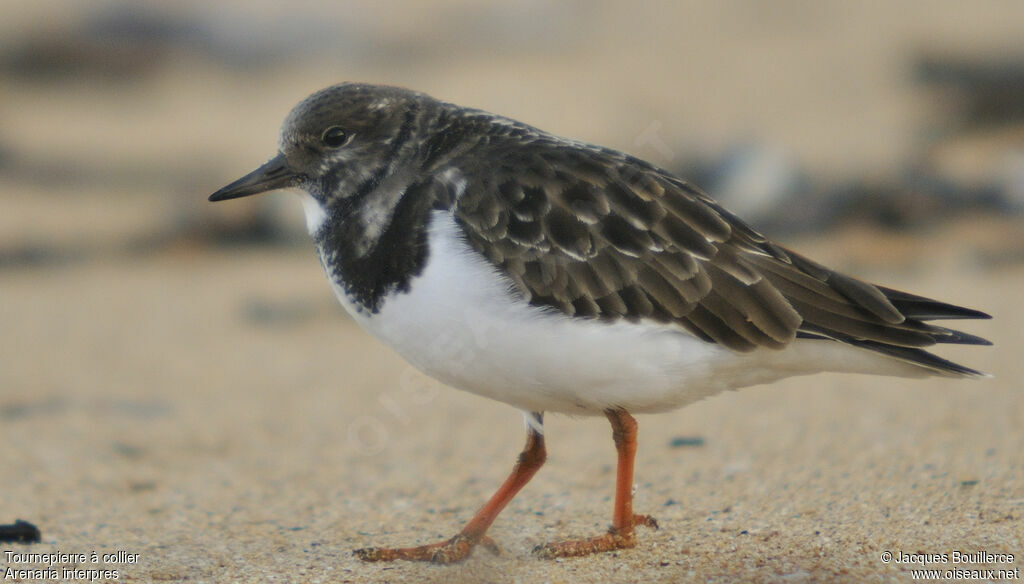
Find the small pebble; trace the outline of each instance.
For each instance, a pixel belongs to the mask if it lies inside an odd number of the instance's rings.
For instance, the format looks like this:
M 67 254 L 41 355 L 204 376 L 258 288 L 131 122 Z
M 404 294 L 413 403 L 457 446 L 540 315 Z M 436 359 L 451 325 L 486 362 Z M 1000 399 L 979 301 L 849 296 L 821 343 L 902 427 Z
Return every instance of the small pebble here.
M 704 445 L 704 438 L 697 436 L 678 436 L 671 439 L 670 444 L 670 448 L 693 447 L 700 447 Z

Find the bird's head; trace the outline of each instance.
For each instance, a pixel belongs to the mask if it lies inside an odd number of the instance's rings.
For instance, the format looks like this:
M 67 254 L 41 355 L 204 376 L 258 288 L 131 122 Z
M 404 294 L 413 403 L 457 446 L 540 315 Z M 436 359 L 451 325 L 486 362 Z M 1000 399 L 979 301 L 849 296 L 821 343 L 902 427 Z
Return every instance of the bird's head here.
M 404 155 L 403 148 L 416 128 L 417 115 L 423 104 L 432 101 L 422 94 L 398 88 L 365 84 L 345 83 L 316 92 L 301 102 L 289 114 L 282 126 L 278 154 L 255 170 L 215 192 L 208 198 L 213 202 L 248 196 L 279 189 L 299 187 L 324 208 L 339 200 L 358 194 L 363 188 L 374 188 L 390 170 L 397 168 Z

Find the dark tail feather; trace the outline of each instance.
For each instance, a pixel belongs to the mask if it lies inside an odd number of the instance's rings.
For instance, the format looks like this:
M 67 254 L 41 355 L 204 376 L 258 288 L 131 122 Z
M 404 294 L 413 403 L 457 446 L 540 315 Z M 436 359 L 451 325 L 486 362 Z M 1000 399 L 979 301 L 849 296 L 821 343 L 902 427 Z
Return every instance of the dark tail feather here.
M 927 323 L 932 320 L 989 319 L 990 315 L 983 312 L 872 284 L 835 272 L 801 255 L 773 243 L 761 247 L 762 252 L 745 255 L 744 260 L 754 266 L 783 294 L 803 319 L 797 332 L 798 338 L 829 339 L 877 352 L 947 376 L 988 376 L 982 372 L 958 364 L 929 353 L 924 348 L 939 344 L 991 345 L 989 341 L 979 336 Z
M 991 319 L 991 316 L 983 312 L 950 304 L 892 289 L 880 286 L 876 286 L 905 317 L 921 320 L 962 319 Z
M 993 343 L 987 339 L 961 331 L 942 327 L 933 327 L 941 332 L 934 333 L 932 337 L 936 343 L 953 344 L 961 344 L 991 346 Z
M 912 363 L 946 376 L 990 377 L 990 374 L 970 368 L 940 357 L 922 349 L 918 348 L 900 346 L 874 341 L 855 338 L 840 334 L 826 334 L 808 331 L 801 331 L 796 335 L 800 338 L 817 339 L 829 339 L 887 355 L 900 360 Z M 986 340 L 956 331 L 950 332 L 982 341 L 963 344 L 981 344 L 992 345 Z M 941 340 L 937 342 L 954 342 Z
M 862 340 L 849 340 L 849 344 L 861 347 L 897 358 L 932 370 L 945 375 L 976 377 L 990 377 L 989 374 L 970 368 L 940 357 L 922 349 L 903 347 Z
M 920 347 L 933 343 L 975 345 L 993 345 L 989 340 L 969 333 L 935 325 L 926 325 L 923 321 L 945 319 L 991 319 L 990 315 L 982 312 L 879 286 L 879 290 L 905 318 L 904 322 L 897 325 L 889 325 L 885 328 L 897 329 L 907 327 L 913 329 L 914 333 L 927 339 L 925 343 L 899 343 L 897 337 L 888 338 L 882 334 L 877 340 L 850 333 L 854 330 L 849 327 L 838 330 L 805 322 L 797 336 L 808 338 L 828 338 L 890 356 L 948 376 L 989 377 L 985 373 L 937 356 Z

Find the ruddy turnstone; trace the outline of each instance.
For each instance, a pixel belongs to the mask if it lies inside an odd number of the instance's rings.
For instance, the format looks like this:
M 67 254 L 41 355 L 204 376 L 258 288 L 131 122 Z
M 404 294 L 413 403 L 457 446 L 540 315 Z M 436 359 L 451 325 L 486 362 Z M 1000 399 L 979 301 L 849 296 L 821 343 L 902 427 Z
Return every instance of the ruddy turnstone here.
M 606 416 L 611 423 L 618 464 L 612 527 L 596 537 L 545 544 L 534 550 L 543 557 L 575 556 L 635 546 L 635 526 L 657 526 L 652 518 L 632 512 L 633 465 L 638 425 L 631 414 L 669 411 L 722 391 L 771 382 L 785 377 L 831 371 L 914 377 L 934 376 L 971 377 L 983 374 L 925 351 L 935 343 L 990 344 L 980 337 L 928 323 L 933 320 L 989 318 L 981 312 L 868 283 L 832 270 L 765 238 L 695 187 L 664 170 L 622 152 L 556 136 L 508 118 L 439 101 L 421 93 L 390 87 L 346 82 L 315 93 L 293 108 L 282 126 L 278 154 L 256 170 L 212 194 L 214 202 L 295 186 L 301 189 L 307 225 L 335 294 L 353 319 L 425 373 L 453 387 L 504 402 L 526 412 L 527 442 L 509 478 L 455 537 L 438 543 L 407 548 L 369 548 L 355 552 L 364 561 L 419 560 L 448 563 L 465 559 L 478 544 L 496 549 L 485 533 L 500 512 L 545 462 L 543 412 Z

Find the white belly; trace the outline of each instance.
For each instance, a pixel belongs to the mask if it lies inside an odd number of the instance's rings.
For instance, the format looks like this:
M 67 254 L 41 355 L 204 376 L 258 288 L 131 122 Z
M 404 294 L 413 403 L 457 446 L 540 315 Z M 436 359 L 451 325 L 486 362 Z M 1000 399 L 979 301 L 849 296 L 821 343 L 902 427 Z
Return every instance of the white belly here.
M 454 387 L 532 411 L 553 411 L 574 414 L 597 414 L 616 406 L 635 413 L 671 410 L 724 390 L 769 382 L 784 377 L 828 370 L 905 374 L 914 369 L 870 353 L 828 341 L 797 341 L 783 351 L 762 350 L 740 355 L 718 345 L 707 343 L 678 328 L 655 323 L 604 322 L 568 317 L 556 311 L 530 306 L 509 291 L 508 282 L 463 240 L 450 213 L 434 211 L 429 228 L 429 257 L 423 273 L 411 282 L 411 291 L 386 298 L 377 314 L 364 313 L 351 303 L 340 286 L 333 284 L 339 300 L 358 323 L 425 373 Z

